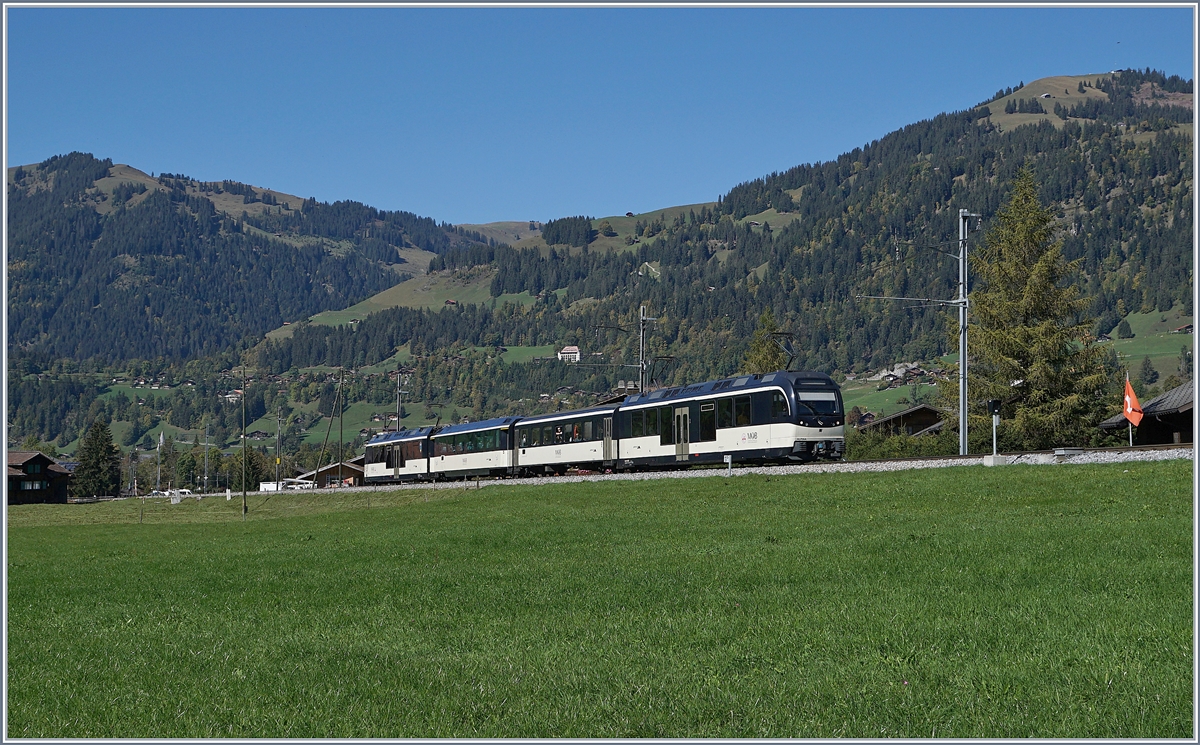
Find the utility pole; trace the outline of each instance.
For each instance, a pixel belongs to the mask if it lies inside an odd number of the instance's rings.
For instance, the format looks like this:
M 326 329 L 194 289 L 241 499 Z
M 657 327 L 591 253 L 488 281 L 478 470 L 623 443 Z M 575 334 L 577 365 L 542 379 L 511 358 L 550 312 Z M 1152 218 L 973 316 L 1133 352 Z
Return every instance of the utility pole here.
M 344 439 L 344 404 L 338 409 L 339 431 L 339 445 L 338 452 L 339 456 L 338 465 L 338 474 L 339 478 L 338 483 L 339 488 L 343 485 Z M 339 390 L 344 389 L 344 367 L 339 371 Z
M 276 465 L 275 473 L 276 491 L 280 490 L 280 475 L 281 453 L 281 424 L 282 418 L 281 414 L 277 412 L 277 439 L 275 465 Z
M 160 435 L 156 457 L 156 482 L 155 491 L 161 491 L 161 452 L 164 438 L 163 431 L 160 430 Z
M 242 454 L 241 461 L 242 473 L 241 477 L 242 493 L 242 518 L 245 522 L 247 513 L 246 474 L 246 397 L 247 393 L 246 382 L 246 371 L 244 363 L 243 365 L 243 385 L 241 397 L 241 434 Z
M 402 384 L 406 385 L 410 376 L 401 374 L 401 368 L 398 353 L 397 359 L 396 382 L 397 386 L 396 390 L 397 396 L 396 423 L 396 431 L 398 432 L 401 428 L 402 400 L 402 394 L 410 392 L 402 390 Z
M 959 265 L 958 293 L 956 298 L 949 300 L 921 298 L 855 295 L 856 299 L 879 299 L 909 301 L 919 304 L 911 307 L 925 307 L 934 306 L 959 308 L 959 455 L 966 455 L 968 450 L 968 398 L 967 375 L 968 368 L 967 323 L 969 301 L 968 294 L 968 264 L 967 237 L 970 231 L 969 226 L 970 218 L 981 219 L 981 215 L 972 213 L 965 209 L 959 209 L 959 249 L 956 255 L 933 246 L 920 246 L 957 258 Z M 899 248 L 897 244 L 897 257 L 899 257 Z
M 206 420 L 205 427 L 205 436 L 204 459 L 204 493 L 208 493 L 208 472 L 209 438 L 208 424 Z
M 645 392 L 646 373 L 645 350 L 645 336 L 646 324 L 649 322 L 657 322 L 657 318 L 648 317 L 645 306 L 640 304 L 639 309 L 639 385 L 638 391 L 639 395 Z
M 969 230 L 969 219 L 974 218 L 979 219 L 980 215 L 971 213 L 965 209 L 959 209 L 959 292 L 956 301 L 959 311 L 959 388 L 960 392 L 959 411 L 960 455 L 966 455 L 968 451 L 968 386 L 967 382 L 968 360 L 967 329 L 969 300 L 968 298 L 967 237 Z

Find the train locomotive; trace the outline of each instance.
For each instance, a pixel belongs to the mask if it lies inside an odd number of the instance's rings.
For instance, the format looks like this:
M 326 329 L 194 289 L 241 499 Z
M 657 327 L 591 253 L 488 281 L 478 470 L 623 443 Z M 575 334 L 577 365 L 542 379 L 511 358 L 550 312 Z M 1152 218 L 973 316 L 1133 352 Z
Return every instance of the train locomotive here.
M 626 471 L 675 468 L 728 462 L 742 464 L 792 463 L 841 458 L 844 453 L 844 410 L 839 386 L 825 373 L 775 371 L 661 389 L 626 397 L 623 401 L 583 409 L 524 417 L 502 417 L 476 422 L 382 433 L 367 442 L 364 480 L 369 483 L 561 474 L 570 469 Z

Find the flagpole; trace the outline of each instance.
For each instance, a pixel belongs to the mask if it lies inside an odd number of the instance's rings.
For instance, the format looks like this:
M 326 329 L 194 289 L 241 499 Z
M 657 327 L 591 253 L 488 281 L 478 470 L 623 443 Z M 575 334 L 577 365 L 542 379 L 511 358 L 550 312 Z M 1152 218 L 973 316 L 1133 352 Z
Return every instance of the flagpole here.
M 1133 448 L 1133 438 L 1132 429 L 1133 423 L 1129 416 L 1133 408 L 1128 395 L 1126 397 L 1126 406 L 1128 410 L 1126 416 L 1128 424 L 1129 440 L 1129 446 Z M 1126 387 L 1127 391 L 1130 390 L 1130 384 L 1128 370 L 1126 376 Z

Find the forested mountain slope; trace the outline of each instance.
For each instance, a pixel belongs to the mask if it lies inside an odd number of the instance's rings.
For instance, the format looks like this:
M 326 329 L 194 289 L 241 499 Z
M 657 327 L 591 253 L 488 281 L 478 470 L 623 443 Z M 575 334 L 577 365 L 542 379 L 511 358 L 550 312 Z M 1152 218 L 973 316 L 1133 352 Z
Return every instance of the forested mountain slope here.
M 771 309 L 783 329 L 795 333 L 799 367 L 841 374 L 954 352 L 954 313 L 856 297 L 866 295 L 951 298 L 958 264 L 928 247 L 953 249 L 959 208 L 983 215 L 981 241 L 1021 166 L 1033 169 L 1044 202 L 1054 208 L 1066 256 L 1081 261 L 1076 276 L 1098 333 L 1109 332 L 1128 314 L 1181 307 L 1190 316 L 1193 278 L 1192 82 L 1146 70 L 1049 79 L 1000 91 L 982 105 L 915 123 L 830 161 L 802 165 L 736 186 L 716 201 L 625 218 L 549 218 L 517 248 L 472 230 L 350 202 L 323 204 L 232 182 L 205 183 L 167 173 L 156 178 L 78 153 L 9 172 L 10 400 L 15 432 L 70 442 L 97 416 L 148 418 L 148 406 L 106 404 L 107 376 L 60 374 L 86 368 L 61 361 L 119 362 L 122 370 L 197 384 L 159 397 L 154 416 L 191 431 L 204 420 L 229 433 L 241 413 L 216 395 L 235 386 L 227 371 L 240 360 L 279 380 L 281 397 L 306 380 L 303 368 L 405 364 L 411 371 L 411 401 L 479 417 L 566 405 L 544 396 L 558 386 L 605 395 L 619 379 L 636 378 L 637 324 L 641 303 L 657 318 L 647 337 L 657 379 L 665 385 L 705 379 L 737 371 L 762 310 Z M 296 322 L 320 311 L 349 307 L 417 268 L 400 263 L 399 248 L 422 248 L 436 254 L 428 268 L 450 283 L 490 277 L 491 302 L 425 308 L 393 307 L 361 317 L 353 327 Z M 590 365 L 506 361 L 498 346 L 543 350 L 578 343 Z M 349 401 L 388 402 L 395 387 L 376 367 Z M 284 321 L 292 321 L 290 338 L 261 340 Z M 156 427 L 152 416 L 134 434 Z
M 450 273 L 484 262 L 496 268 L 492 296 L 527 291 L 544 299 L 528 308 L 422 311 L 395 308 L 364 320 L 355 331 L 302 327 L 288 342 L 260 347 L 259 360 L 275 369 L 316 364 L 370 364 L 406 342 L 430 351 L 454 344 L 581 344 L 602 351 L 622 347 L 627 362 L 632 339 L 596 336 L 595 326 L 629 326 L 642 302 L 660 319 L 652 334 L 657 352 L 675 356 L 674 381 L 732 373 L 762 309 L 771 308 L 783 327 L 798 334 L 801 366 L 833 372 L 859 370 L 905 359 L 928 359 L 950 350 L 942 310 L 855 299 L 856 295 L 951 297 L 958 268 L 952 259 L 912 245 L 943 245 L 957 237 L 957 209 L 983 214 L 984 231 L 1021 165 L 1030 165 L 1040 184 L 1042 200 L 1056 206 L 1066 256 L 1083 260 L 1078 276 L 1101 332 L 1108 332 L 1126 313 L 1191 303 L 1193 214 L 1191 82 L 1150 71 L 1073 79 L 1084 92 L 1069 109 L 1046 110 L 1048 100 L 1010 88 L 979 107 L 919 122 L 828 162 L 800 166 L 734 187 L 715 206 L 642 228 L 641 235 L 653 238 L 624 253 L 563 246 L 547 251 L 500 246 L 447 251 L 436 263 Z M 1028 123 L 1002 128 L 992 121 L 991 105 L 999 107 L 995 118 L 1032 116 Z
M 245 339 L 257 341 L 266 331 L 317 312 L 349 306 L 404 279 L 403 259 L 396 249 L 415 247 L 439 253 L 475 242 L 450 227 L 410 213 L 382 211 L 353 202 L 319 203 L 235 182 L 202 182 L 172 173 L 153 178 L 137 170 L 78 152 L 12 170 L 8 172 L 9 352 L 44 363 L 57 358 L 109 362 L 160 357 L 180 361 L 238 346 Z

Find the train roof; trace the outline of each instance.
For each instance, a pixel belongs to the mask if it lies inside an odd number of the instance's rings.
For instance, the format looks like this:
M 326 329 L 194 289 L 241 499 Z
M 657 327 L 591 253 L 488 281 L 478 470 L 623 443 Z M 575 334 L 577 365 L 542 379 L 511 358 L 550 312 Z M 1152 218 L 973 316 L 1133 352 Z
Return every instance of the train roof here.
M 444 435 L 448 435 L 492 429 L 502 429 L 518 421 L 519 418 L 510 416 L 479 421 L 461 424 L 450 425 L 442 428 L 433 435 L 436 437 L 440 437 Z
M 435 428 L 430 426 L 413 429 L 402 429 L 398 431 L 380 433 L 367 442 L 367 446 L 427 438 Z
M 840 388 L 829 375 L 819 372 L 799 372 L 777 371 L 772 373 L 762 374 L 749 374 L 700 383 L 663 389 L 627 397 L 621 406 L 633 406 L 687 398 L 727 390 L 731 393 L 774 387 L 786 381 L 796 388 L 832 389 L 836 390 Z
M 539 415 L 524 417 L 520 419 L 519 425 L 534 424 L 590 415 L 609 414 L 617 408 L 618 404 L 614 403 L 612 404 L 592 407 L 576 410 L 562 411 Z

